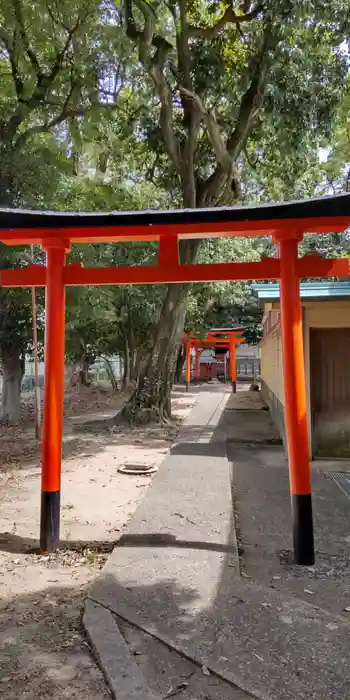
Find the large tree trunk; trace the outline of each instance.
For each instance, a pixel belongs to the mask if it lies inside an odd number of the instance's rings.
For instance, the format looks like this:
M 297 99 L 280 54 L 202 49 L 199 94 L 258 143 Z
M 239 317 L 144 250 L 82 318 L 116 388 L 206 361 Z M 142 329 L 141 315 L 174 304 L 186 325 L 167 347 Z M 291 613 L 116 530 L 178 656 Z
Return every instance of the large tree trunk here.
M 88 360 L 87 359 L 83 357 L 81 361 L 80 376 L 80 381 L 82 386 L 90 386 L 89 371 L 90 364 Z
M 228 139 L 224 136 L 212 110 L 207 109 L 200 94 L 196 94 L 193 68 L 199 45 L 195 43 L 194 38 L 213 37 L 232 21 L 230 6 L 214 26 L 207 25 L 193 33 L 186 3 L 180 3 L 177 13 L 172 12 L 176 31 L 176 48 L 169 44 L 168 37 L 157 34 L 153 4 L 148 2 L 134 3 L 129 1 L 124 3 L 124 16 L 127 35 L 137 47 L 140 61 L 152 81 L 155 93 L 160 102 L 159 128 L 163 139 L 164 151 L 168 156 L 181 183 L 183 202 L 185 208 L 217 205 L 229 186 L 237 196 L 240 191 L 236 162 L 247 141 L 252 124 L 261 106 L 266 89 L 269 55 L 279 39 L 272 33 L 272 23 L 268 16 L 264 22 L 264 36 L 262 45 L 250 59 L 251 75 L 249 85 L 241 98 L 239 106 L 235 106 L 235 116 Z M 170 414 L 170 395 L 176 364 L 178 344 L 185 320 L 188 287 L 174 286 L 168 290 L 160 316 L 159 328 L 155 338 L 154 349 L 145 373 L 141 375 L 139 385 L 122 413 L 129 418 L 167 418 Z M 201 155 L 201 131 L 204 126 L 217 164 L 203 181 L 198 166 Z M 180 245 L 180 262 L 190 264 L 194 262 L 199 243 L 194 241 L 182 241 Z M 169 66 L 169 53 L 174 54 L 179 94 L 174 102 L 173 81 L 174 68 Z M 178 137 L 177 132 L 179 101 L 182 109 L 182 125 L 185 133 Z M 143 30 L 134 15 L 134 5 L 143 18 Z M 256 3 L 256 12 L 248 19 L 255 19 L 260 13 L 260 3 Z M 208 167 L 211 159 L 207 156 L 204 163 Z
M 2 402 L 1 421 L 11 423 L 15 423 L 19 421 L 20 417 L 20 405 L 21 385 L 24 368 L 22 355 L 20 350 L 13 348 L 11 352 L 4 353 L 2 359 L 2 370 L 3 374 L 2 378 L 3 382 L 2 387 Z
M 175 375 L 175 380 L 178 384 L 180 381 L 183 370 L 186 356 L 186 353 L 183 346 L 180 346 L 178 350 L 178 355 L 176 364 Z
M 171 419 L 171 407 L 170 396 L 175 374 L 178 351 L 178 345 L 183 331 L 189 285 L 169 285 L 161 313 L 160 320 L 152 352 L 145 370 L 140 376 L 137 388 L 130 400 L 123 409 L 122 416 L 127 419 L 135 422 L 164 421 Z
M 107 373 L 110 379 L 113 393 L 118 391 L 118 386 L 113 367 L 110 361 L 106 356 L 102 356 L 101 359 L 105 362 Z
M 143 350 L 142 346 L 140 346 L 134 351 L 132 361 L 131 377 L 132 381 L 138 382 L 139 378 L 142 359 L 143 354 Z
M 140 375 L 136 389 L 130 399 L 118 416 L 132 422 L 167 421 L 171 419 L 171 393 L 175 375 L 178 355 L 179 342 L 183 333 L 186 314 L 187 302 L 190 284 L 170 284 L 168 288 L 160 314 L 159 321 L 150 358 L 144 370 Z M 179 255 L 181 264 L 194 264 L 200 244 L 199 240 L 179 241 Z M 191 167 L 183 176 L 183 184 L 184 206 L 193 208 L 196 204 L 194 187 L 186 188 L 186 179 L 193 180 L 193 171 Z M 187 197 L 186 190 L 190 190 Z
M 123 374 L 123 378 L 122 382 L 123 390 L 128 390 L 130 383 L 130 372 L 131 368 L 130 355 L 130 349 L 128 333 L 127 334 L 126 329 L 124 329 L 123 339 L 124 343 L 124 359 Z

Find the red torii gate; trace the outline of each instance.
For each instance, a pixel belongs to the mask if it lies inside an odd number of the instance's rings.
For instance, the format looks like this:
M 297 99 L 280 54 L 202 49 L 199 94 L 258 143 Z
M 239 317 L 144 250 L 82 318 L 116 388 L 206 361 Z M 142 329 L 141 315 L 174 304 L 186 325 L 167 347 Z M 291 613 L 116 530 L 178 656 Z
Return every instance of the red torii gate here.
M 188 392 L 191 379 L 191 348 L 195 348 L 195 376 L 198 376 L 199 368 L 199 350 L 207 348 L 219 348 L 229 350 L 229 373 L 232 385 L 233 392 L 236 392 L 236 346 L 240 343 L 245 341 L 240 331 L 229 331 L 209 332 L 207 338 L 201 339 L 194 337 L 187 336 L 182 339 L 182 342 L 185 346 L 186 351 L 185 360 L 185 375 L 186 389 Z
M 297 564 L 312 565 L 314 560 L 312 509 L 302 328 L 299 277 L 345 277 L 349 275 L 349 261 L 345 259 L 336 260 L 320 259 L 316 256 L 298 258 L 298 244 L 304 233 L 342 232 L 350 225 L 350 194 L 270 205 L 156 212 L 123 212 L 104 214 L 86 214 L 8 210 L 0 210 L 0 241 L 9 245 L 40 244 L 47 253 L 47 266 L 30 265 L 23 269 L 0 271 L 1 286 L 46 286 L 46 324 L 44 406 L 42 452 L 42 483 L 40 545 L 42 551 L 49 552 L 59 547 L 60 498 L 64 365 L 65 285 L 185 283 L 222 280 L 260 280 L 280 279 L 281 324 L 284 372 L 286 419 L 293 526 L 294 559 Z M 272 235 L 279 248 L 279 258 L 264 258 L 259 262 L 198 265 L 181 265 L 179 253 L 179 242 L 184 239 L 197 238 Z M 66 254 L 72 243 L 159 241 L 159 264 L 151 267 L 116 267 L 85 269 L 78 264 L 66 265 Z
M 213 330 L 208 333 L 208 339 L 222 339 L 226 336 L 229 340 L 229 372 L 232 384 L 232 388 L 234 393 L 236 392 L 237 379 L 236 358 L 236 348 L 239 343 L 244 342 L 245 339 L 242 335 L 242 331 L 237 329 L 229 331 L 225 330 Z

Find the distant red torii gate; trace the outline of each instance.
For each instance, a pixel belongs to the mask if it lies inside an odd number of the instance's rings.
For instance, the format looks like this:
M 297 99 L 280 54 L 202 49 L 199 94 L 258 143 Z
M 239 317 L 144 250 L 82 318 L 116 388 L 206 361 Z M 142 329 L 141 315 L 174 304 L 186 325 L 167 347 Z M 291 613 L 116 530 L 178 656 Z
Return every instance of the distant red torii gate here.
M 49 552 L 59 547 L 60 497 L 64 371 L 65 285 L 182 283 L 224 280 L 265 280 L 280 279 L 281 324 L 285 391 L 285 405 L 293 527 L 294 560 L 297 564 L 310 565 L 314 564 L 314 553 L 310 469 L 309 458 L 301 310 L 299 288 L 299 277 L 349 277 L 349 260 L 326 260 L 313 256 L 298 258 L 298 244 L 304 233 L 343 232 L 350 224 L 350 194 L 330 197 L 270 205 L 170 211 L 122 212 L 103 214 L 85 214 L 12 210 L 0 210 L 0 241 L 8 245 L 41 244 L 47 255 L 47 267 L 30 265 L 26 268 L 0 271 L 0 284 L 5 287 L 46 286 L 46 319 L 44 409 L 42 452 L 42 481 L 40 545 L 42 551 Z M 179 244 L 182 240 L 221 237 L 271 235 L 279 248 L 279 258 L 262 258 L 259 262 L 198 265 L 184 265 L 180 263 Z M 115 267 L 86 269 L 75 263 L 66 265 L 66 254 L 72 243 L 131 242 L 136 241 L 159 241 L 158 265 L 147 267 Z
M 229 373 L 232 385 L 232 389 L 235 394 L 236 391 L 237 379 L 236 356 L 236 350 L 238 345 L 246 339 L 242 335 L 242 330 L 235 329 L 230 331 L 228 330 L 217 330 L 213 330 L 208 333 L 208 339 L 210 340 L 215 339 L 217 342 L 224 339 L 226 336 L 229 340 Z
M 206 349 L 219 348 L 229 350 L 229 373 L 233 392 L 236 392 L 236 385 L 237 381 L 236 370 L 236 346 L 244 341 L 241 331 L 236 330 L 232 331 L 223 331 L 209 332 L 207 338 L 199 339 L 195 337 L 188 336 L 182 337 L 182 342 L 185 347 L 185 375 L 186 389 L 188 392 L 191 379 L 191 348 L 195 348 L 195 376 L 198 376 L 199 366 L 199 349 Z

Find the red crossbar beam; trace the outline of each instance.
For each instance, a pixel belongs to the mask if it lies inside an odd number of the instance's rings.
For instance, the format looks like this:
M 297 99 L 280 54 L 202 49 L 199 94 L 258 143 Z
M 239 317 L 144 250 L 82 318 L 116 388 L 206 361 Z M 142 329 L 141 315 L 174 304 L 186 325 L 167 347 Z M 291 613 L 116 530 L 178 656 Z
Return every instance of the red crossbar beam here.
M 233 331 L 212 331 L 208 332 L 208 339 L 221 340 L 228 340 L 240 336 L 242 332 L 241 330 L 235 330 Z
M 45 286 L 46 282 L 46 267 L 42 265 L 30 265 L 24 268 L 0 270 L 0 286 L 5 287 L 36 287 Z
M 297 230 L 306 233 L 332 232 L 343 231 L 349 226 L 349 216 L 337 217 L 332 216 L 319 218 L 257 220 L 253 221 L 221 221 L 192 223 L 188 222 L 168 224 L 142 225 L 136 223 L 134 227 L 119 225 L 109 226 L 81 227 L 45 229 L 9 229 L 0 231 L 0 241 L 8 245 L 38 244 L 62 238 L 75 242 L 85 243 L 100 242 L 150 241 L 158 240 L 162 237 L 177 236 L 181 239 L 196 238 L 202 239 L 216 237 L 273 235 L 276 231 L 283 238 L 285 234 L 288 238 L 291 230 Z
M 299 277 L 345 277 L 350 275 L 350 259 L 346 258 L 332 259 L 321 258 L 317 255 L 310 255 L 298 259 L 298 271 Z
M 71 286 L 96 285 L 109 285 L 181 283 L 221 281 L 268 280 L 278 279 L 280 275 L 280 263 L 278 259 L 272 258 L 265 258 L 258 262 L 185 265 L 171 265 L 89 268 L 84 268 L 78 262 L 66 266 L 65 273 L 65 284 Z M 345 277 L 350 275 L 350 259 L 322 259 L 317 256 L 306 256 L 298 260 L 298 271 L 299 277 Z M 26 268 L 0 271 L 0 286 L 7 287 L 25 287 L 46 286 L 46 266 L 30 265 Z
M 229 263 L 202 265 L 170 265 L 92 268 L 85 268 L 78 264 L 67 265 L 65 272 L 65 283 L 70 286 L 93 285 L 110 285 L 179 283 L 241 280 L 252 279 L 276 279 L 279 275 L 279 259 L 264 259 L 263 261 L 251 263 Z M 42 266 L 30 266 L 26 268 L 13 270 L 4 270 L 0 272 L 0 286 L 20 287 L 25 286 L 45 286 L 46 267 Z
M 202 348 L 210 348 L 214 349 L 216 348 L 225 349 L 229 349 L 232 343 L 234 345 L 245 342 L 244 336 L 240 338 L 236 338 L 229 340 L 222 340 L 217 342 L 210 338 L 196 341 L 192 343 L 193 347 Z
M 228 280 L 226 281 L 253 279 L 275 279 L 279 272 L 279 260 L 267 259 L 262 262 L 252 263 L 230 263 L 195 265 L 161 265 L 149 267 L 98 268 L 92 269 L 82 268 L 69 271 L 67 268 L 66 283 L 74 285 L 85 284 L 154 284 L 204 282 Z
M 217 347 L 222 348 L 229 348 L 232 343 L 236 344 L 244 342 L 244 337 L 237 337 L 229 339 L 213 339 L 209 337 L 208 338 L 200 339 L 183 337 L 180 343 L 185 344 L 190 343 L 191 347 L 198 348 L 213 348 Z

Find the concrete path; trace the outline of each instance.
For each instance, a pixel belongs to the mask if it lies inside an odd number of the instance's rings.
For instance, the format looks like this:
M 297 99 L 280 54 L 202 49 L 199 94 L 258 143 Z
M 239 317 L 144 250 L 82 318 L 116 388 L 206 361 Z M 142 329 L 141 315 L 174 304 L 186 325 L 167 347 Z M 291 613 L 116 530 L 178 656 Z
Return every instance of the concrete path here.
M 240 445 L 228 444 L 229 459 L 234 463 L 234 485 L 236 512 L 241 551 L 241 567 L 247 575 L 267 585 L 273 585 L 280 590 L 338 614 L 345 614 L 350 622 L 350 610 L 347 614 L 344 609 L 350 605 L 350 503 L 344 494 L 326 474 L 318 469 L 316 461 L 313 466 L 313 504 L 316 563 L 315 567 L 295 567 L 291 565 L 292 532 L 290 510 L 288 467 L 286 458 L 281 448 L 256 446 L 247 448 Z M 344 465 L 338 462 L 338 469 L 344 469 Z
M 92 643 L 100 657 L 102 666 L 101 640 L 106 624 L 99 613 L 107 610 L 115 622 L 115 635 L 120 635 L 117 624 L 122 620 L 150 635 L 205 669 L 232 684 L 232 698 L 247 698 L 248 694 L 266 700 L 326 699 L 343 700 L 350 697 L 349 644 L 349 616 L 314 605 L 313 595 L 298 596 L 298 589 L 278 589 L 275 584 L 281 575 L 278 561 L 276 580 L 253 578 L 240 565 L 235 527 L 255 518 L 262 504 L 271 515 L 272 525 L 266 537 L 266 552 L 275 556 L 270 540 L 270 530 L 280 533 L 279 508 L 282 503 L 286 521 L 287 507 L 284 500 L 288 493 L 287 468 L 281 449 L 268 447 L 269 452 L 278 451 L 283 467 L 278 469 L 282 480 L 271 478 L 271 488 L 265 501 L 266 491 L 260 491 L 264 462 L 249 444 L 271 444 L 277 436 L 259 397 L 205 393 L 201 395 L 182 432 L 179 441 L 164 461 L 157 476 L 100 576 L 92 586 L 85 619 Z M 110 667 L 106 671 L 115 697 L 124 698 L 119 671 Z M 244 475 L 245 503 L 244 517 L 235 491 L 232 505 L 232 484 L 238 486 L 237 463 L 240 474 Z M 243 437 L 238 433 L 236 447 L 233 438 L 243 411 L 245 416 Z M 255 543 L 264 551 L 264 534 L 259 531 L 260 540 L 253 534 L 249 547 L 253 548 Z M 128 699 L 148 697 L 149 688 L 145 684 L 144 695 L 128 694 Z M 234 462 L 235 476 L 226 452 L 226 444 Z M 232 449 L 241 449 L 240 455 L 232 454 Z M 249 501 L 250 483 L 253 497 Z

